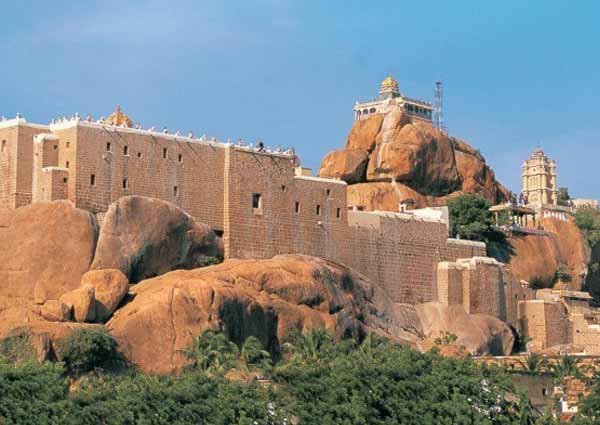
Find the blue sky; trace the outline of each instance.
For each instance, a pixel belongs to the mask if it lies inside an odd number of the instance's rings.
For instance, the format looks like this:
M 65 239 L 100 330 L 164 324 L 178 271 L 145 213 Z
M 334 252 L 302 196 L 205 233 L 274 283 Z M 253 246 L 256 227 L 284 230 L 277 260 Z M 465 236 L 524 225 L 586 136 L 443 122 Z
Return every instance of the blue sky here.
M 2 1 L 0 19 L 0 114 L 11 116 L 20 111 L 28 120 L 45 123 L 56 116 L 75 113 L 107 116 L 119 102 L 127 113 L 145 126 L 165 127 L 225 138 L 264 139 L 268 145 L 294 146 L 305 164 L 316 169 L 326 152 L 341 147 L 351 126 L 354 100 L 375 97 L 380 80 L 390 71 L 399 81 L 402 92 L 414 97 L 432 99 L 434 80 L 444 80 L 447 125 L 451 134 L 469 141 L 485 155 L 501 182 L 518 191 L 521 163 L 538 143 L 559 163 L 559 186 L 569 186 L 572 195 L 600 198 L 597 182 L 600 147 L 598 104 L 600 100 L 600 3 L 596 1 L 443 1 L 364 0 L 126 1 Z

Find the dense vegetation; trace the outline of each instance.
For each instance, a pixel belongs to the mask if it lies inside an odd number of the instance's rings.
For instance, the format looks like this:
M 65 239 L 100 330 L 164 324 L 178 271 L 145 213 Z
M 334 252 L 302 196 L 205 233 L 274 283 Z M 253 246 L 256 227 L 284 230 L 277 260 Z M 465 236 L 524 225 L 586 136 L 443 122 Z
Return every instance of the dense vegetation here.
M 69 372 L 61 363 L 38 363 L 31 359 L 15 363 L 0 356 L 0 424 L 58 423 L 62 424 L 242 424 L 255 425 L 298 424 L 535 424 L 530 404 L 525 396 L 516 394 L 507 375 L 500 370 L 481 367 L 471 361 L 445 358 L 433 353 L 421 354 L 409 348 L 392 344 L 373 335 L 367 336 L 361 345 L 348 340 L 335 344 L 326 332 L 316 330 L 304 335 L 298 335 L 285 343 L 281 362 L 273 364 L 257 338 L 250 338 L 239 348 L 222 335 L 209 332 L 197 338 L 187 353 L 191 361 L 189 368 L 177 376 L 148 376 L 131 369 L 118 372 L 96 368 L 81 376 L 81 370 Z M 104 334 L 78 335 L 84 342 L 79 344 L 73 359 L 79 364 L 94 357 L 103 365 L 110 365 L 115 353 L 112 347 L 98 359 L 98 347 L 106 348 Z M 599 396 L 597 392 L 585 406 L 591 413 L 597 408 Z M 94 354 L 85 353 L 83 347 L 90 347 Z M 547 417 L 541 423 L 553 423 Z
M 452 237 L 457 237 L 469 240 L 485 242 L 487 247 L 487 254 L 503 262 L 507 262 L 513 253 L 512 248 L 508 242 L 504 233 L 492 227 L 493 221 L 493 216 L 489 209 L 491 205 L 486 199 L 478 195 L 472 194 L 467 194 L 449 200 L 447 204 L 449 210 L 450 220 L 450 233 Z

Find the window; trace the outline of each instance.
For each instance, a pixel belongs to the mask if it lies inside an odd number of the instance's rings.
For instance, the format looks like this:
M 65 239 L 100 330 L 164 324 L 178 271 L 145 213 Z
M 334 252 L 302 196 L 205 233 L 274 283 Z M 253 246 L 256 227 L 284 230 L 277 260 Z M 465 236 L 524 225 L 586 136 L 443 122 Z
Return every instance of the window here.
M 111 152 L 111 143 L 109 142 L 107 143 L 106 144 L 106 150 L 107 152 Z
M 252 196 L 252 205 L 253 209 L 258 209 L 262 207 L 261 196 L 259 193 L 253 193 Z
M 1 152 L 4 152 L 6 148 L 6 140 L 2 140 L 1 148 Z
M 166 159 L 167 157 L 167 148 L 163 148 L 163 159 Z
M 329 197 L 331 194 L 331 190 L 330 189 L 326 189 L 326 195 Z
M 63 183 L 67 184 L 66 183 L 68 182 L 68 178 L 66 177 L 63 178 Z
M 285 192 L 286 188 L 285 184 L 284 186 L 283 184 L 281 187 L 282 192 Z
M 58 149 L 58 145 L 54 144 L 56 145 L 53 145 L 53 149 L 56 150 Z
M 127 178 L 123 178 L 122 183 L 122 187 L 123 189 L 127 189 L 128 187 L 128 180 Z
M 70 146 L 70 142 L 66 142 L 66 148 L 68 149 Z
M 91 186 L 95 186 L 95 176 L 96 178 L 95 174 L 91 174 L 90 179 L 90 184 Z
M 137 152 L 137 157 L 140 158 L 141 158 L 142 155 L 141 152 Z
M 321 207 L 322 206 L 318 205 L 316 207 L 316 214 L 320 216 L 321 214 Z
M 128 156 L 129 154 L 128 146 L 124 146 L 123 149 L 123 155 Z
M 173 188 L 173 192 L 174 196 L 177 196 L 178 194 L 178 186 L 174 186 Z
M 182 162 L 183 161 L 183 157 L 182 154 L 178 154 L 178 162 Z
M 341 208 L 337 208 L 336 213 L 336 218 L 339 218 L 337 219 L 341 218 Z
M 66 169 L 67 167 L 67 170 L 70 166 L 70 162 L 68 161 L 66 161 L 65 166 Z
M 295 212 L 297 215 L 300 211 L 300 204 L 297 200 L 295 203 Z

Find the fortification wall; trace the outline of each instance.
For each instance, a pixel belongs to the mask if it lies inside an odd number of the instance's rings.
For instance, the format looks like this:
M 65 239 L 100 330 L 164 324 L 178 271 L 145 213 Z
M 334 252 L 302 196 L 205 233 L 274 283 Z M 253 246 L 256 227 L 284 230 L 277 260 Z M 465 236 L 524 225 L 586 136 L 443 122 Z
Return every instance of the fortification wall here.
M 280 156 L 246 150 L 231 146 L 227 150 L 225 177 L 226 181 L 225 226 L 225 253 L 227 257 L 244 258 L 269 258 L 274 255 L 288 253 L 298 253 L 314 255 L 334 259 L 339 258 L 337 242 L 346 227 L 346 184 L 337 182 L 304 177 L 294 177 L 294 158 L 287 156 Z
M 542 350 L 549 347 L 566 344 L 573 342 L 572 325 L 567 311 L 565 307 L 561 302 L 555 303 L 547 302 L 543 300 L 528 300 L 519 303 L 520 333 L 532 338 L 531 346 L 534 351 Z
M 61 166 L 76 171 L 69 188 L 69 198 L 73 199 L 78 207 L 97 212 L 105 211 L 110 204 L 122 196 L 141 195 L 166 200 L 180 207 L 198 219 L 218 229 L 223 229 L 224 149 L 222 145 L 181 140 L 122 128 L 96 126 L 88 124 L 55 130 L 61 141 Z
M 13 209 L 31 203 L 32 191 L 33 149 L 33 137 L 47 130 L 46 127 L 28 124 L 23 121 L 13 120 L 13 122 L 5 122 L 0 129 L 0 208 L 8 208 Z
M 575 346 L 583 348 L 586 354 L 595 355 L 600 355 L 600 324 L 588 322 L 583 314 L 575 314 L 573 317 L 573 342 Z
M 11 200 L 11 195 L 16 191 L 16 169 L 17 147 L 17 126 L 6 128 L 0 128 L 0 208 L 4 209 L 15 208 Z

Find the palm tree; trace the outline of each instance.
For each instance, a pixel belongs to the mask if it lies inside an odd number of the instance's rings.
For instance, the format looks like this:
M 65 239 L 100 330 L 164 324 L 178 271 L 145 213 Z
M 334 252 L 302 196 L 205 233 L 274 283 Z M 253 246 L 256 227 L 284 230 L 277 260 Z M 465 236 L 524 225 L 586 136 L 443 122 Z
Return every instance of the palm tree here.
M 559 361 L 552 366 L 552 371 L 555 377 L 556 378 L 560 379 L 571 376 L 576 377 L 580 375 L 579 365 L 579 361 L 576 357 L 566 354 L 562 354 L 559 359 Z
M 326 357 L 331 350 L 333 344 L 333 340 L 329 333 L 324 328 L 314 328 L 303 334 L 299 334 L 294 338 L 292 342 L 288 342 L 283 345 L 283 350 L 291 353 L 290 363 L 301 364 L 317 363 Z
M 254 335 L 247 338 L 242 346 L 241 353 L 241 358 L 244 365 L 247 370 L 254 366 L 263 369 L 268 369 L 272 366 L 270 353 L 264 349 L 262 344 Z
M 239 350 L 237 346 L 227 338 L 224 334 L 209 330 L 194 339 L 192 346 L 185 352 L 187 356 L 191 361 L 191 366 L 212 374 L 222 374 L 233 368 L 238 364 L 240 356 Z
M 524 370 L 530 373 L 537 374 L 541 373 L 543 369 L 547 366 L 547 360 L 542 356 L 537 353 L 531 353 L 527 354 L 524 361 L 520 362 Z

